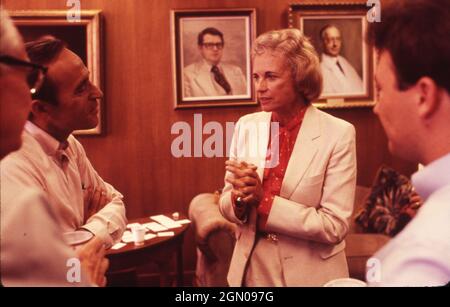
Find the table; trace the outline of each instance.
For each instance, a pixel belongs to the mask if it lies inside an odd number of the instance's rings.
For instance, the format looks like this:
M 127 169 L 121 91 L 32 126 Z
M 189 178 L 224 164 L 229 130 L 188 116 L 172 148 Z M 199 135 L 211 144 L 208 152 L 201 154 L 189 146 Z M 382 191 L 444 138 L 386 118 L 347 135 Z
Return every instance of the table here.
M 174 255 L 176 258 L 176 286 L 183 286 L 183 257 L 182 252 L 184 235 L 190 224 L 183 224 L 182 227 L 167 230 L 172 231 L 176 234 L 170 237 L 158 237 L 145 241 L 143 245 L 138 246 L 133 243 L 129 243 L 120 249 L 116 250 L 111 249 L 107 251 L 106 257 L 109 259 L 110 263 L 108 274 L 116 274 L 127 270 L 135 272 L 136 268 L 145 264 L 152 263 L 156 263 L 159 269 L 160 277 L 160 286 L 171 286 L 169 275 L 170 265 Z M 147 223 L 153 221 L 149 217 L 130 220 L 127 223 Z M 180 214 L 180 220 L 187 218 Z M 171 214 L 166 214 L 166 216 L 171 217 Z M 153 233 L 151 230 L 146 233 Z

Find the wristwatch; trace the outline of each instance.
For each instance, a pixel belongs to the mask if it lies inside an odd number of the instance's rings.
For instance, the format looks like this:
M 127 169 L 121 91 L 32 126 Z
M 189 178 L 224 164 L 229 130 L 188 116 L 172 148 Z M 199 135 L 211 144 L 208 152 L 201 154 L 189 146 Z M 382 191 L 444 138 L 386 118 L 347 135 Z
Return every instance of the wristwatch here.
M 238 196 L 235 201 L 235 205 L 237 209 L 242 209 L 245 205 L 245 204 L 242 197 Z M 242 223 L 243 224 L 247 223 L 248 218 L 248 214 L 246 212 L 242 217 L 238 217 L 239 221 L 240 219 Z
M 239 196 L 238 198 L 237 196 L 235 203 L 236 207 L 240 207 L 240 208 L 244 206 L 243 198 Z

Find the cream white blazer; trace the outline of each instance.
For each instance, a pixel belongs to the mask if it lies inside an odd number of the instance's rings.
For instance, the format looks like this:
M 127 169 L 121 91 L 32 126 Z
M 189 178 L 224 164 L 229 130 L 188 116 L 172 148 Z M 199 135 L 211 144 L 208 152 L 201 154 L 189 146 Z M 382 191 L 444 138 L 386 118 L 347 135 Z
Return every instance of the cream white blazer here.
M 280 196 L 275 197 L 267 222 L 267 230 L 277 234 L 285 280 L 288 286 L 320 286 L 330 280 L 349 276 L 344 250 L 346 244 L 344 240 L 349 228 L 348 220 L 352 213 L 356 183 L 356 163 L 355 130 L 351 124 L 319 110 L 310 105 L 307 110 L 292 153 L 282 184 Z M 258 112 L 241 117 L 236 125 L 230 151 L 230 158 L 246 161 L 258 165 L 257 173 L 262 179 L 267 148 L 269 140 L 269 127 L 272 113 Z M 232 184 L 226 183 L 220 199 L 220 210 L 225 218 L 239 225 L 236 237 L 237 239 L 228 274 L 229 286 L 241 286 L 248 260 L 255 242 L 256 232 L 256 209 L 251 209 L 246 223 L 242 223 L 234 214 L 231 201 Z M 257 138 L 250 132 L 249 123 L 258 123 L 259 128 Z M 255 156 L 255 148 L 260 149 Z M 232 176 L 230 172 L 225 176 Z
M 226 94 L 225 90 L 221 88 L 219 84 L 215 82 L 211 70 L 211 66 L 207 64 L 203 59 L 186 67 L 183 74 L 184 87 L 184 97 L 193 97 L 216 96 L 225 96 Z M 220 63 L 219 66 L 231 87 L 231 95 L 243 95 L 247 94 L 247 89 L 246 80 L 241 69 L 237 66 L 225 63 Z

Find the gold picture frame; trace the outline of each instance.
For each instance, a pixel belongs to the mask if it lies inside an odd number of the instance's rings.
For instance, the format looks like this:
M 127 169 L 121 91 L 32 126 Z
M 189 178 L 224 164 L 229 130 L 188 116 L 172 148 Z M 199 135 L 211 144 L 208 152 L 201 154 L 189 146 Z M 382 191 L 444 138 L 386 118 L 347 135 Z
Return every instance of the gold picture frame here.
M 376 61 L 374 48 L 366 43 L 364 37 L 368 26 L 367 13 L 370 8 L 365 3 L 301 3 L 289 5 L 288 14 L 288 23 L 290 28 L 298 28 L 309 38 L 319 54 L 324 82 L 323 93 L 313 104 L 320 108 L 338 108 L 371 107 L 375 105 L 376 99 L 376 91 L 374 81 L 374 72 Z M 329 32 L 325 33 L 330 28 L 335 28 L 340 33 L 339 46 L 326 46 L 326 41 L 330 42 Z
M 33 40 L 43 35 L 51 35 L 66 42 L 69 48 L 81 58 L 90 72 L 90 78 L 91 82 L 103 91 L 102 64 L 102 16 L 100 10 L 81 10 L 80 15 L 78 20 L 71 20 L 68 16 L 68 11 L 64 10 L 18 10 L 9 12 L 13 20 L 23 37 L 25 42 Z M 104 98 L 99 103 L 99 124 L 93 129 L 74 131 L 74 134 L 89 135 L 99 135 L 103 133 L 104 129 Z

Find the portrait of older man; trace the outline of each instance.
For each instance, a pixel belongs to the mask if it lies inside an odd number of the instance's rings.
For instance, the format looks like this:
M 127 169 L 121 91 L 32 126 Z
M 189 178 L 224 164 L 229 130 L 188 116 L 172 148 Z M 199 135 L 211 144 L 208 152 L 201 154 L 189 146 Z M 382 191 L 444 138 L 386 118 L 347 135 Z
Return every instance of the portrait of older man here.
M 323 77 L 323 89 L 322 94 L 336 94 L 340 93 L 349 94 L 363 93 L 364 91 L 363 83 L 361 77 L 349 61 L 341 55 L 341 52 L 343 41 L 340 29 L 335 25 L 331 24 L 327 24 L 319 31 L 323 52 L 321 56 L 321 66 Z

